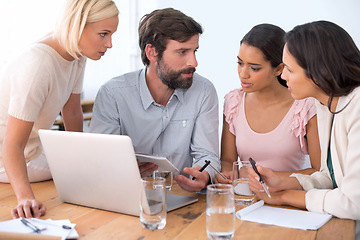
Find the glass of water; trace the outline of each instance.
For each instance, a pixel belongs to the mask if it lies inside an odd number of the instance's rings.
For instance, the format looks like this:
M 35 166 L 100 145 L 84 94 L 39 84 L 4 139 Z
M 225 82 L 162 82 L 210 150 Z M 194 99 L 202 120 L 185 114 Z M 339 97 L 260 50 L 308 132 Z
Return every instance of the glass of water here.
M 230 239 L 234 236 L 235 220 L 235 206 L 234 199 L 233 186 L 229 184 L 213 184 L 207 186 L 206 209 L 206 228 L 207 234 L 210 239 L 217 240 L 223 240 Z
M 235 203 L 238 205 L 243 205 L 245 206 L 250 205 L 254 202 L 254 198 L 255 194 L 249 189 L 248 168 L 252 166 L 251 165 L 249 161 L 237 161 L 233 163 L 233 181 L 232 181 L 234 189 L 234 195 Z
M 158 229 L 163 229 L 166 224 L 166 192 L 165 179 L 160 177 L 147 177 L 141 179 L 143 187 L 141 192 L 140 203 L 140 220 L 141 224 L 144 228 L 153 230 Z
M 173 177 L 173 173 L 169 171 L 163 171 L 157 170 L 153 172 L 152 176 L 156 178 L 157 177 L 161 177 L 165 179 L 166 191 L 170 191 L 172 188 Z

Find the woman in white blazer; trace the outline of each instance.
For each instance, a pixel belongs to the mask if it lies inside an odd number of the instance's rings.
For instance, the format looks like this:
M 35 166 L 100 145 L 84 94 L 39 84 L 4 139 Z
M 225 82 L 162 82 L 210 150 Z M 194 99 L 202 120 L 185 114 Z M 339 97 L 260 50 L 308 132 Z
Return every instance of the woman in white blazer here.
M 266 168 L 258 166 L 258 170 L 263 177 L 271 193 L 271 198 L 268 198 L 259 182 L 258 177 L 254 171 L 250 169 L 250 187 L 256 194 L 259 199 L 263 199 L 266 203 L 280 205 L 289 205 L 315 212 L 329 213 L 337 217 L 356 220 L 356 238 L 360 240 L 360 119 L 360 52 L 350 36 L 345 30 L 333 23 L 325 21 L 318 21 L 298 26 L 286 34 L 286 44 L 284 48 L 283 60 L 285 67 L 281 76 L 286 81 L 293 98 L 298 99 L 312 97 L 317 100 L 317 115 L 318 127 L 321 149 L 321 170 L 310 175 L 293 174 L 289 177 L 281 176 Z

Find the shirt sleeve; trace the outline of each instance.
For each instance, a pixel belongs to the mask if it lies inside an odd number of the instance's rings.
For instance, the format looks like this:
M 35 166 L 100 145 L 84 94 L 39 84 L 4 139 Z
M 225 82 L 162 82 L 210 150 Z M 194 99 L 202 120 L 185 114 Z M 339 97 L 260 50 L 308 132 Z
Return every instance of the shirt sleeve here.
M 106 87 L 104 84 L 100 89 L 96 96 L 93 108 L 93 113 L 92 118 L 90 123 L 90 127 L 89 131 L 93 133 L 112 134 L 121 134 L 121 125 L 119 116 L 120 116 L 115 98 L 113 96 Z
M 306 132 L 306 126 L 309 120 L 316 115 L 316 111 L 315 102 L 313 98 L 305 98 L 307 99 L 299 100 L 295 100 L 294 112 L 293 119 L 291 126 L 290 125 L 291 129 L 295 135 L 299 140 L 301 149 L 305 154 L 308 154 L 308 150 L 307 143 L 305 138 Z
M 238 114 L 238 110 L 243 94 L 241 93 L 243 93 L 241 89 L 235 89 L 228 93 L 224 98 L 224 112 L 225 120 L 229 125 L 229 130 L 234 136 L 235 134 L 235 128 L 233 123 L 234 119 Z
M 10 100 L 8 113 L 12 116 L 19 119 L 30 122 L 35 122 L 40 112 L 44 102 L 48 94 L 51 82 L 49 79 L 52 77 L 47 68 L 46 64 L 40 64 L 38 59 L 34 56 L 31 60 L 25 56 L 19 64 L 23 65 L 22 66 L 21 71 L 13 69 L 8 70 L 11 71 L 9 82 L 11 80 Z
M 201 104 L 201 108 L 195 122 L 195 124 L 192 136 L 191 149 L 192 155 L 194 159 L 193 165 L 197 164 L 202 166 L 205 164 L 205 160 L 210 160 L 212 165 L 218 170 L 220 171 L 221 166 L 219 156 L 219 137 L 218 128 L 219 120 L 218 103 L 218 99 L 216 91 L 213 85 L 211 84 L 204 87 L 206 88 L 203 103 Z M 211 179 L 215 176 L 216 172 L 209 166 L 206 170 L 210 174 Z

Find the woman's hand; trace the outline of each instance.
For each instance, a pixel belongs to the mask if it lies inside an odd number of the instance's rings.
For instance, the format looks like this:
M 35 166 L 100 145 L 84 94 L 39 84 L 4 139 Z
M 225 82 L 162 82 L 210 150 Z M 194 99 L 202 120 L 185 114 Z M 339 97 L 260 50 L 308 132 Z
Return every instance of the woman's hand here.
M 38 218 L 44 215 L 46 211 L 46 207 L 39 201 L 35 199 L 24 199 L 18 201 L 18 205 L 14 208 L 11 210 L 11 214 L 14 219 L 17 218 L 21 217 L 26 218 Z
M 280 176 L 273 171 L 267 168 L 262 167 L 258 165 L 257 164 L 257 168 L 264 181 L 270 192 L 275 192 L 279 191 L 284 190 L 282 187 L 282 180 L 281 176 Z M 252 168 L 248 168 L 248 172 L 249 184 L 250 190 L 251 190 L 256 193 L 263 193 L 264 191 L 263 187 L 260 182 L 259 180 L 260 178 L 259 177 Z

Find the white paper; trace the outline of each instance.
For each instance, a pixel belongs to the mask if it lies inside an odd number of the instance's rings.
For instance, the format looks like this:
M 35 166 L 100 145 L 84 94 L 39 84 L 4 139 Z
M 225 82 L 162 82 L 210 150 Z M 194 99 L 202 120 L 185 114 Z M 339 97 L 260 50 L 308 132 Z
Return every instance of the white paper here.
M 74 228 L 76 224 L 71 223 L 69 220 L 60 220 L 54 221 L 50 219 L 46 220 L 34 219 L 27 219 L 32 223 L 41 230 L 41 235 L 58 236 L 62 239 L 72 239 L 80 237 L 77 232 Z M 32 229 L 26 226 L 22 223 L 20 219 L 15 219 L 11 220 L 5 221 L 0 222 L 0 231 L 5 232 L 17 233 L 21 233 L 28 234 L 28 233 L 35 234 Z M 64 224 L 69 226 L 73 228 L 71 230 L 62 228 L 63 223 Z
M 284 227 L 300 229 L 305 230 L 316 230 L 318 229 L 331 219 L 332 215 L 299 210 L 288 209 L 275 207 L 263 206 L 264 202 L 260 201 L 250 206 L 238 211 L 236 214 L 237 217 L 242 220 L 256 222 L 260 223 L 280 226 Z
M 174 172 L 178 172 L 179 170 L 165 157 L 152 155 L 148 154 L 140 153 L 136 153 L 136 157 L 139 161 L 141 163 L 151 162 L 157 165 L 158 165 L 158 170 Z

